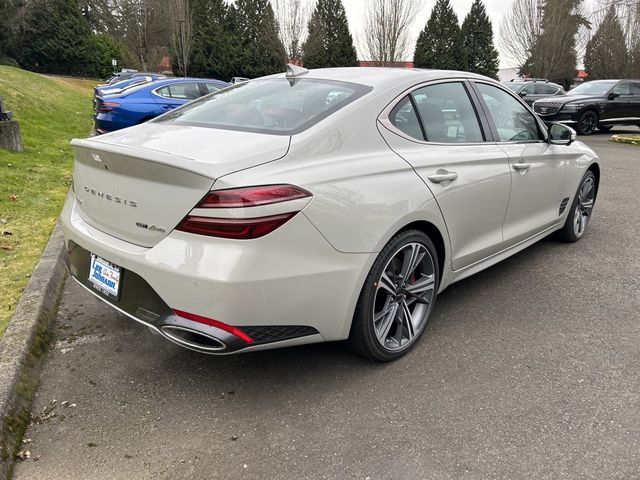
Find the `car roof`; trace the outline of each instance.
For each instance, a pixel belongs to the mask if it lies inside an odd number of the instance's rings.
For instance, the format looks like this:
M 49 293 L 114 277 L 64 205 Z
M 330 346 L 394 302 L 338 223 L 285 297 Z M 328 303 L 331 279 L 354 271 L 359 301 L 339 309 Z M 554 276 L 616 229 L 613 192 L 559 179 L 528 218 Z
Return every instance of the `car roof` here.
M 417 83 L 440 79 L 457 78 L 473 78 L 495 81 L 484 76 L 467 72 L 447 70 L 440 70 L 409 68 L 361 67 L 341 67 L 337 68 L 312 69 L 307 73 L 299 76 L 298 78 L 308 78 L 339 81 L 356 83 L 376 88 L 402 84 L 412 85 Z M 285 73 L 271 76 L 276 78 L 281 77 L 287 78 Z

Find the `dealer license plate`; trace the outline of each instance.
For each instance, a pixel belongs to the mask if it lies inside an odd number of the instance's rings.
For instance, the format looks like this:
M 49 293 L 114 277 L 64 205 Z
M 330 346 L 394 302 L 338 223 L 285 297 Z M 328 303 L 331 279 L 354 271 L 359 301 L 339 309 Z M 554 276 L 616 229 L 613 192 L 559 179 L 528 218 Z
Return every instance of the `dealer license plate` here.
M 121 271 L 120 267 L 94 254 L 91 254 L 91 261 L 89 275 L 89 280 L 95 288 L 104 293 L 116 297 L 118 296 L 120 281 Z

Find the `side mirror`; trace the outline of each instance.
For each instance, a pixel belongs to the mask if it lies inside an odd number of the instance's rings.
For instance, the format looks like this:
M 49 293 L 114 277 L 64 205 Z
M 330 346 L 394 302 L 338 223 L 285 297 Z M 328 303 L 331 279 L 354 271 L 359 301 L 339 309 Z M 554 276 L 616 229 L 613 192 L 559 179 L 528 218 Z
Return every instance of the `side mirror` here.
M 609 92 L 608 99 L 611 100 L 612 100 L 620 96 L 620 94 L 616 92 L 611 92 L 610 94 Z
M 559 123 L 552 123 L 549 128 L 549 140 L 551 144 L 558 145 L 569 145 L 575 141 L 577 136 L 576 131 L 569 127 L 563 124 Z
M 527 95 L 527 93 L 523 91 L 521 91 L 520 93 L 519 91 L 519 96 L 522 97 L 528 96 Z

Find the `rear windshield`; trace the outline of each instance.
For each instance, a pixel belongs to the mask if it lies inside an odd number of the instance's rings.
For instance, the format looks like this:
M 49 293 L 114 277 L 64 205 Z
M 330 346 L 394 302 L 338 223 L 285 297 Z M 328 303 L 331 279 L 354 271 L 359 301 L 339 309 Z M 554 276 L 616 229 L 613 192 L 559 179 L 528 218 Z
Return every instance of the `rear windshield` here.
M 155 120 L 155 122 L 164 122 L 272 134 L 289 135 L 301 132 L 370 91 L 370 87 L 352 83 L 311 79 L 270 78 L 240 83 L 192 102 Z

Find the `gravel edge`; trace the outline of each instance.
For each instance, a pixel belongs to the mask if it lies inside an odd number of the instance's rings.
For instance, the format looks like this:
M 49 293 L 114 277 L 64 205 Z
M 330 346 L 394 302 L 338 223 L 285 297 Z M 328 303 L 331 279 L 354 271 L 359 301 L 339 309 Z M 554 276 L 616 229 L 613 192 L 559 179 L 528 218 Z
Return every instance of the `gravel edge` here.
M 0 480 L 10 478 L 13 468 L 16 452 L 20 445 L 23 433 L 30 420 L 31 405 L 38 383 L 39 368 L 50 340 L 50 327 L 56 314 L 66 275 L 66 269 L 63 255 L 64 251 L 64 243 L 61 228 L 56 223 L 48 243 L 25 288 L 4 334 L 0 339 Z

